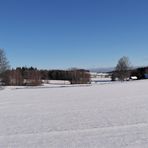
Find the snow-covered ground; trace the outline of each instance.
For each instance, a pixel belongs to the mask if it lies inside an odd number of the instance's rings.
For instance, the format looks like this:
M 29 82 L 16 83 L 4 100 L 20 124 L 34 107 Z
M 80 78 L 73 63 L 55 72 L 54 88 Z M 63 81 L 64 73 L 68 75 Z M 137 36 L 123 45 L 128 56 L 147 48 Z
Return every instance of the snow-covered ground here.
M 0 148 L 147 148 L 148 146 L 148 80 L 143 81 L 137 81 L 118 83 L 107 83 L 102 85 L 96 84 L 72 87 L 38 87 L 36 90 L 34 87 L 30 88 L 20 87 L 7 87 L 4 89 L 0 90 Z

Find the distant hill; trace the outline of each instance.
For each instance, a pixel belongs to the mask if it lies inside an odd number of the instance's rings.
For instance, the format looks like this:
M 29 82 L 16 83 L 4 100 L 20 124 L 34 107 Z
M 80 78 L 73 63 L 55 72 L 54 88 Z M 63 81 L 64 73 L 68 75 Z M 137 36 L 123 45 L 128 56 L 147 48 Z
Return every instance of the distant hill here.
M 112 67 L 108 67 L 110 68 L 90 68 L 90 70 L 89 68 L 90 72 L 110 72 L 114 70 L 114 68 Z

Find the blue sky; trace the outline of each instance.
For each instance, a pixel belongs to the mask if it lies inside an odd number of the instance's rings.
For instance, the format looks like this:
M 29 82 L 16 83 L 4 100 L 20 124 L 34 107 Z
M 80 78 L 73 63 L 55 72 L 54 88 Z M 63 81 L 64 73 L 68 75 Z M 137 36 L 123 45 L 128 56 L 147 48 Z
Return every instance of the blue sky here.
M 107 67 L 111 67 L 115 66 L 119 58 L 123 56 L 128 56 L 133 66 L 148 65 L 148 0 L 0 0 L 0 48 L 4 48 L 8 58 L 12 67 L 23 66 L 34 66 L 40 68 L 45 68 L 49 69 L 56 68 L 64 69 L 72 67 L 86 68 Z

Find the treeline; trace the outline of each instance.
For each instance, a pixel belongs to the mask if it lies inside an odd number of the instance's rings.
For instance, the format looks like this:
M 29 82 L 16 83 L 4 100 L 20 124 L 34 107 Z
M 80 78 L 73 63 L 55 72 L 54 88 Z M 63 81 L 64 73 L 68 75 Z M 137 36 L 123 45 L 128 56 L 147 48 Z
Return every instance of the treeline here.
M 120 58 L 116 66 L 114 71 L 110 73 L 112 73 L 112 81 L 118 80 L 123 81 L 133 79 L 148 79 L 148 67 L 143 67 L 135 68 L 133 69 L 130 65 L 129 58 L 124 56 L 121 58 Z
M 137 80 L 146 79 L 148 79 L 148 67 L 138 67 L 140 68 L 136 68 L 128 70 L 122 71 L 124 70 L 120 71 L 115 71 L 111 72 L 112 76 L 111 74 L 112 78 L 112 81 L 116 80 L 116 78 L 118 78 L 122 76 L 124 76 L 125 80 L 128 80 L 133 78 L 131 77 L 136 77 Z
M 141 68 L 137 68 L 130 71 L 130 75 L 132 76 L 136 76 L 138 80 L 139 79 L 148 79 L 148 67 L 139 67 Z
M 31 68 L 23 67 L 18 67 L 18 68 L 10 70 L 5 71 L 2 75 L 1 75 L 3 79 L 3 83 L 7 85 L 40 85 L 43 81 L 44 80 L 63 80 L 70 81 L 71 84 L 83 84 L 90 83 L 90 74 L 88 70 L 80 69 L 62 70 L 38 70 L 37 68 L 29 67 Z

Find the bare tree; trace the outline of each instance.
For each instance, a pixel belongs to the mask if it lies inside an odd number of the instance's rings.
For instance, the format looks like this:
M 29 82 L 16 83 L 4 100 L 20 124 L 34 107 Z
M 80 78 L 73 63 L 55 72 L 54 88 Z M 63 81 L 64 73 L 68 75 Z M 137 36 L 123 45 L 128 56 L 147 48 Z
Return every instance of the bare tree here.
M 115 73 L 117 74 L 115 74 L 118 79 L 122 81 L 127 80 L 125 79 L 129 78 L 130 72 L 130 65 L 129 58 L 125 56 L 122 56 L 124 57 L 120 58 L 118 62 L 115 70 L 117 71 Z
M 0 74 L 7 70 L 8 68 L 9 70 L 9 63 L 6 57 L 5 53 L 3 49 L 0 49 Z
M 4 79 L 5 75 L 5 71 L 9 69 L 9 63 L 6 57 L 4 50 L 0 48 L 0 81 L 1 81 Z M 1 82 L 1 83 L 2 83 L 3 82 Z

